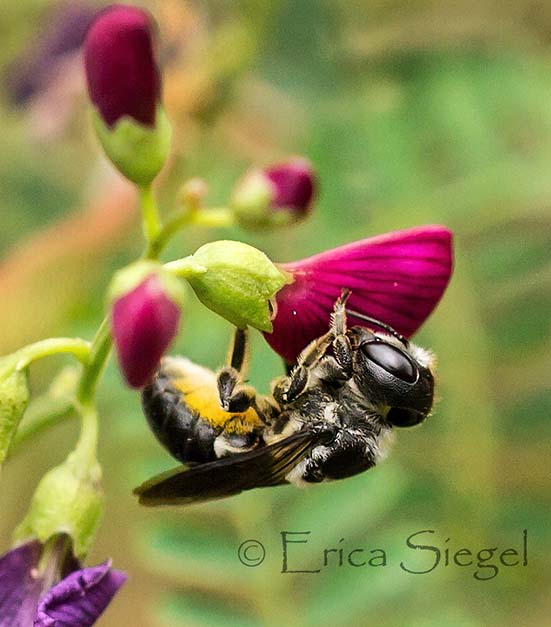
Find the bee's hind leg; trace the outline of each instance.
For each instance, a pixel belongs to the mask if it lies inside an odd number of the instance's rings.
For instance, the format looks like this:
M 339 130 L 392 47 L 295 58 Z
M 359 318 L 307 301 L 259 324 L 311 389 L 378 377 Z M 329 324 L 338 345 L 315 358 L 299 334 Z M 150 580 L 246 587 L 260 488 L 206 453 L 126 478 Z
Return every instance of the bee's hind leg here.
M 230 350 L 229 365 L 221 369 L 217 375 L 217 384 L 221 407 L 224 411 L 237 413 L 245 411 L 256 404 L 256 393 L 253 387 L 243 384 L 243 377 L 246 371 L 248 356 L 248 347 L 249 343 L 247 330 L 237 328 L 235 331 L 232 344 Z

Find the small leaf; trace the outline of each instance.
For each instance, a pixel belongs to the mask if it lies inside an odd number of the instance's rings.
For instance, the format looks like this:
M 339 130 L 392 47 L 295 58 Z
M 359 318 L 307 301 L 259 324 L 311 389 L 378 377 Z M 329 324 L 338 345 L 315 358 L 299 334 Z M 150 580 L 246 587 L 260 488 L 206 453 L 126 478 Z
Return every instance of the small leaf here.
M 27 407 L 30 397 L 26 370 L 17 370 L 6 363 L 6 370 L 0 373 L 0 468 L 8 453 L 11 444 L 15 435 L 21 419 Z

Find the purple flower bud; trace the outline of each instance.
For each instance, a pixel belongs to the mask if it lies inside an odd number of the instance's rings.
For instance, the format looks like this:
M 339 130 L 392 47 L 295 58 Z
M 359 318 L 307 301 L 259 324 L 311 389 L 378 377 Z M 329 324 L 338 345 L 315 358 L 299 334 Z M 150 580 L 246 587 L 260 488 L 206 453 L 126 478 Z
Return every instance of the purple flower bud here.
M 237 184 L 232 195 L 231 206 L 238 223 L 245 228 L 258 229 L 268 229 L 274 227 L 287 225 L 303 219 L 310 213 L 315 193 L 315 179 L 313 170 L 308 160 L 296 156 L 286 162 L 263 169 L 251 169 Z
M 272 210 L 291 210 L 297 218 L 303 217 L 308 213 L 314 199 L 315 187 L 314 173 L 309 161 L 303 158 L 295 157 L 284 163 L 273 166 L 264 170 L 264 174 L 271 181 L 273 188 L 273 194 L 271 205 Z
M 333 306 L 344 287 L 352 291 L 346 305 L 349 309 L 374 318 L 391 326 L 406 337 L 411 336 L 421 325 L 439 302 L 450 279 L 453 265 L 452 233 L 443 226 L 428 225 L 401 231 L 394 232 L 348 244 L 296 262 L 280 264 L 280 268 L 292 275 L 295 281 L 284 286 L 276 295 L 276 310 L 272 333 L 265 333 L 265 338 L 273 349 L 289 362 L 294 362 L 299 354 L 309 343 L 327 331 Z M 350 325 L 366 325 L 361 321 L 349 316 Z
M 87 35 L 84 48 L 86 73 L 90 98 L 99 111 L 106 125 L 112 128 L 122 116 L 129 116 L 140 124 L 151 127 L 155 125 L 156 109 L 160 100 L 161 86 L 161 79 L 155 56 L 155 45 L 154 38 L 155 22 L 148 12 L 131 6 L 119 5 L 112 5 L 100 14 L 92 25 Z
M 126 380 L 131 387 L 139 388 L 146 384 L 154 373 L 162 356 L 177 333 L 180 315 L 180 308 L 167 294 L 159 278 L 154 273 L 137 285 L 134 289 L 115 300 L 112 307 L 112 331 L 121 369 Z

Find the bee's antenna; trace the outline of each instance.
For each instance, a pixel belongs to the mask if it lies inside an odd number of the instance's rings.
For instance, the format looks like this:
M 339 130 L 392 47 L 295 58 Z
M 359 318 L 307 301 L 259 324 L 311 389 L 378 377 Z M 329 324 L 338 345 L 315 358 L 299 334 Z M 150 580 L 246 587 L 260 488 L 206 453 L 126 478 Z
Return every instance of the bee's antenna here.
M 401 342 L 405 347 L 409 346 L 409 340 L 399 333 L 389 325 L 381 321 L 374 318 L 358 312 L 351 310 L 347 308 L 346 311 L 347 316 L 351 316 L 359 319 L 363 321 L 368 322 L 377 326 L 383 329 L 389 333 Z

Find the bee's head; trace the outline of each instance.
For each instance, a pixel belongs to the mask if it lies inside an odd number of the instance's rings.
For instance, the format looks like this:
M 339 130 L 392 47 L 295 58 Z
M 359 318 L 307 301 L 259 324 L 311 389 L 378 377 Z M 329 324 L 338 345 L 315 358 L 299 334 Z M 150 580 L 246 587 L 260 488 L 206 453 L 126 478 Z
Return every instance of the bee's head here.
M 407 427 L 416 425 L 423 421 L 430 412 L 433 402 L 434 379 L 431 368 L 433 359 L 430 353 L 412 344 L 397 334 L 395 336 L 374 332 L 362 327 L 354 327 L 355 340 L 354 361 L 354 379 L 360 391 L 368 398 L 379 406 L 388 423 L 398 427 Z

